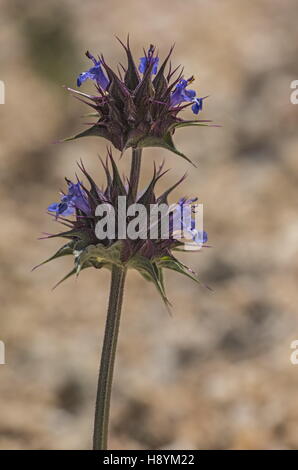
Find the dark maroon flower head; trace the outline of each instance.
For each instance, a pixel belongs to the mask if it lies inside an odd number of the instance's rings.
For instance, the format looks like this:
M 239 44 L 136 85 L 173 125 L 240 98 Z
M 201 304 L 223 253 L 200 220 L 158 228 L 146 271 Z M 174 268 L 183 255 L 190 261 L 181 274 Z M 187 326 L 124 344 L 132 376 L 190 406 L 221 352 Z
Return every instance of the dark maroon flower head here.
M 185 179 L 185 175 L 170 188 L 157 197 L 155 193 L 155 187 L 158 180 L 167 172 L 163 170 L 163 164 L 158 168 L 154 167 L 154 172 L 151 180 L 146 189 L 137 196 L 136 203 L 143 207 L 146 213 L 146 223 L 140 224 L 137 237 L 130 237 L 128 233 L 128 227 L 133 217 L 125 210 L 125 218 L 120 220 L 119 197 L 125 202 L 126 208 L 133 204 L 134 200 L 132 192 L 133 182 L 121 178 L 110 150 L 106 160 L 102 163 L 106 176 L 106 186 L 101 188 L 94 181 L 81 162 L 79 167 L 88 183 L 88 188 L 80 181 L 73 183 L 67 179 L 68 193 L 61 195 L 61 201 L 50 205 L 48 209 L 53 218 L 68 228 L 57 234 L 48 235 L 44 238 L 61 237 L 69 241 L 56 253 L 42 264 L 65 255 L 73 255 L 76 265 L 64 279 L 89 267 L 100 268 L 105 267 L 110 269 L 113 264 L 136 269 L 146 278 L 154 282 L 165 302 L 168 303 L 164 290 L 162 272 L 163 268 L 172 269 L 198 281 L 195 274 L 174 257 L 172 250 L 183 249 L 185 243 L 175 237 L 174 228 L 178 226 L 187 230 L 194 243 L 201 246 L 208 240 L 205 232 L 200 235 L 194 228 L 192 219 L 182 220 L 179 208 L 188 206 L 196 200 L 182 198 L 172 211 L 168 205 L 168 195 Z M 103 222 L 103 217 L 107 221 L 110 216 L 99 212 L 97 208 L 106 206 L 112 208 L 115 225 L 114 236 L 108 235 L 99 239 L 96 229 L 99 222 Z M 152 220 L 149 216 L 153 205 L 158 208 L 169 207 L 168 232 L 164 235 L 161 222 L 165 212 L 161 211 L 157 218 L 158 224 L 157 235 L 152 238 Z M 118 234 L 123 232 L 124 225 L 124 236 Z
M 92 95 L 68 88 L 72 93 L 95 111 L 91 115 L 97 119 L 88 129 L 65 140 L 70 140 L 85 136 L 97 136 L 105 138 L 113 144 L 115 148 L 123 152 L 126 148 L 163 147 L 187 159 L 183 154 L 176 149 L 172 139 L 175 129 L 187 126 L 199 126 L 208 125 L 206 120 L 184 120 L 177 115 L 188 105 L 196 115 L 201 111 L 204 98 L 198 98 L 195 91 L 187 88 L 194 78 L 184 79 L 183 71 L 179 71 L 180 67 L 173 69 L 169 61 L 173 48 L 158 69 L 159 59 L 156 53 L 155 47 L 151 45 L 148 51 L 140 60 L 139 68 L 135 63 L 130 48 L 128 39 L 126 46 L 120 41 L 125 50 L 127 57 L 127 66 L 116 73 L 110 68 L 103 57 L 96 59 L 89 51 L 85 54 L 93 62 L 93 66 L 85 72 L 80 74 L 77 80 L 77 85 L 81 86 L 86 80 L 94 80 L 97 93 Z

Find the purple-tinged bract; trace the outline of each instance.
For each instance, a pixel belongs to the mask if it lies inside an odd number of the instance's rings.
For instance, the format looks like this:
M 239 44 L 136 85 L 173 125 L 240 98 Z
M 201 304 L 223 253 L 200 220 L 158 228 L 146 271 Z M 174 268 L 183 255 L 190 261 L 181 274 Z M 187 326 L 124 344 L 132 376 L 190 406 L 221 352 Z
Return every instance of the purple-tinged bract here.
M 189 239 L 200 248 L 207 240 L 207 233 L 196 231 L 191 214 L 191 205 L 197 200 L 184 198 L 180 199 L 174 209 L 170 211 L 169 224 L 169 230 L 166 237 L 162 236 L 161 227 L 157 237 L 150 238 L 151 222 L 148 216 L 148 225 L 143 229 L 147 236 L 134 239 L 127 237 L 119 238 L 117 229 L 114 237 L 107 237 L 99 240 L 96 233 L 96 224 L 103 218 L 97 214 L 97 208 L 102 204 L 108 204 L 114 208 L 117 222 L 119 196 L 124 196 L 128 206 L 133 202 L 132 191 L 133 181 L 125 181 L 120 176 L 110 150 L 106 162 L 102 162 L 106 175 L 107 183 L 105 187 L 100 188 L 86 170 L 81 162 L 79 166 L 88 183 L 89 189 L 81 182 L 74 183 L 67 179 L 68 193 L 62 195 L 60 203 L 54 203 L 48 207 L 49 212 L 53 214 L 57 220 L 67 227 L 67 230 L 53 235 L 49 235 L 45 238 L 62 237 L 69 242 L 57 251 L 48 261 L 66 255 L 74 255 L 75 266 L 66 278 L 88 267 L 103 268 L 111 268 L 113 264 L 138 270 L 145 278 L 154 282 L 164 301 L 168 303 L 165 293 L 162 278 L 163 268 L 171 269 L 183 274 L 197 281 L 195 274 L 174 257 L 173 250 L 184 250 L 184 242 L 175 237 L 176 230 L 183 230 Z M 168 195 L 184 180 L 185 175 L 171 187 L 158 197 L 154 194 L 157 181 L 165 174 L 162 164 L 157 170 L 154 166 L 153 177 L 145 190 L 138 194 L 136 202 L 143 205 L 149 215 L 152 203 L 158 206 L 168 204 Z M 181 218 L 180 206 L 186 209 Z M 127 215 L 125 223 L 129 223 L 131 219 Z M 70 215 L 74 217 L 65 218 Z
M 155 48 L 151 45 L 148 51 L 140 60 L 139 68 L 133 59 L 128 40 L 126 45 L 120 41 L 124 48 L 127 56 L 127 67 L 116 73 L 111 69 L 102 56 L 97 59 L 87 51 L 86 56 L 93 61 L 93 67 L 78 76 L 77 83 L 79 87 L 88 79 L 94 81 L 97 93 L 93 95 L 72 89 L 68 89 L 79 99 L 91 107 L 94 112 L 90 114 L 97 120 L 84 131 L 65 140 L 70 140 L 85 136 L 97 136 L 105 138 L 113 144 L 115 148 L 123 152 L 126 148 L 163 147 L 187 159 L 175 146 L 172 137 L 176 128 L 188 126 L 206 126 L 209 121 L 205 120 L 183 120 L 179 115 L 184 108 L 192 105 L 192 110 L 196 115 L 202 110 L 202 99 L 196 97 L 196 91 L 186 88 L 193 81 L 193 77 L 187 80 L 183 78 L 182 72 L 178 73 L 179 67 L 173 70 L 169 61 L 173 48 L 159 67 L 159 60 Z

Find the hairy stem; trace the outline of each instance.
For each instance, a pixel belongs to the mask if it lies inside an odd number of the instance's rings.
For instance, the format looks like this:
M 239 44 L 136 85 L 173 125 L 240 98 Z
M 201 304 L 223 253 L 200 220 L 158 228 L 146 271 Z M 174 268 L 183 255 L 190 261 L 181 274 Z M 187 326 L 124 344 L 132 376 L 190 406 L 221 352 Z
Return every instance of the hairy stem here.
M 126 268 L 113 265 L 109 301 L 102 352 L 100 366 L 97 391 L 95 413 L 93 441 L 93 450 L 103 450 L 107 449 L 108 432 L 110 404 L 113 375 L 118 335 L 119 331 L 121 311 L 125 278 L 126 274 Z M 132 149 L 132 155 L 130 177 L 130 190 L 131 202 L 136 202 L 140 173 L 142 149 Z
M 130 178 L 131 192 L 131 196 L 132 202 L 135 202 L 137 195 L 139 180 L 140 175 L 141 163 L 142 149 L 132 149 L 132 158 L 131 163 Z
M 125 278 L 127 269 L 113 265 L 109 301 L 105 330 L 98 381 L 94 426 L 93 445 L 93 450 L 107 450 L 107 445 L 109 418 L 110 404 L 115 357 L 120 321 L 122 303 Z

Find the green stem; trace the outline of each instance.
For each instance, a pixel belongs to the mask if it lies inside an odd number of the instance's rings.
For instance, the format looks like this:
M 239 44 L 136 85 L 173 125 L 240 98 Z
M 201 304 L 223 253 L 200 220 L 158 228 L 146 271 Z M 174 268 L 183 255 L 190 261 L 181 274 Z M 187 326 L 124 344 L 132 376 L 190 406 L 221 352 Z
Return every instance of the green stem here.
M 107 448 L 109 418 L 110 404 L 114 366 L 119 329 L 124 286 L 126 272 L 126 268 L 113 265 L 108 309 L 104 337 L 100 366 L 97 391 L 95 413 L 93 441 L 93 450 L 106 450 Z M 131 202 L 136 202 L 140 173 L 142 149 L 133 149 L 130 174 L 131 196 Z
M 106 450 L 107 446 L 109 415 L 114 365 L 120 320 L 126 269 L 113 265 L 109 301 L 102 352 L 98 382 L 94 425 L 93 446 L 93 450 Z
M 142 149 L 140 148 L 135 148 L 137 149 L 132 149 L 132 154 L 131 167 L 130 176 L 131 192 L 131 196 L 132 202 L 135 202 L 137 195 L 139 180 L 140 175 L 141 163 Z

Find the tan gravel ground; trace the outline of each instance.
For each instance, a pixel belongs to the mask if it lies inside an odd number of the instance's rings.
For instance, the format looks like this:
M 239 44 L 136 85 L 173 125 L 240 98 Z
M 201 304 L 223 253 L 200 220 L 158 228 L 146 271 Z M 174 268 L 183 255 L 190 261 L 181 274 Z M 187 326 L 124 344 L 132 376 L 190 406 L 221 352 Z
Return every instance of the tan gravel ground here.
M 97 371 L 102 338 L 109 281 L 108 273 L 85 270 L 78 280 L 70 280 L 52 293 L 51 288 L 71 267 L 70 259 L 61 259 L 31 273 L 30 268 L 49 256 L 59 245 L 59 241 L 36 241 L 41 232 L 52 232 L 58 228 L 45 213 L 48 204 L 55 201 L 65 175 L 74 177 L 76 160 L 82 158 L 87 168 L 101 179 L 104 175 L 98 164 L 97 153 L 105 154 L 105 142 L 95 138 L 59 145 L 52 142 L 80 130 L 85 107 L 69 96 L 60 85 L 75 86 L 75 77 L 88 65 L 83 55 L 86 49 L 103 54 L 114 65 L 124 57 L 114 35 L 124 38 L 129 31 L 136 58 L 142 56 L 142 47 L 154 41 L 163 57 L 172 43 L 176 43 L 174 62 L 185 66 L 185 74 L 196 76 L 195 87 L 201 96 L 209 95 L 202 117 L 212 119 L 223 127 L 179 130 L 175 136 L 177 145 L 197 164 L 197 170 L 165 150 L 145 150 L 143 184 L 150 177 L 154 160 L 166 159 L 166 165 L 172 169 L 160 184 L 160 191 L 188 170 L 188 180 L 175 193 L 176 199 L 185 194 L 199 196 L 204 203 L 206 228 L 212 247 L 194 255 L 184 254 L 180 257 L 200 274 L 201 280 L 213 288 L 213 293 L 171 273 L 166 277 L 168 294 L 174 306 L 173 317 L 169 317 L 153 287 L 132 271 L 128 276 L 114 383 L 110 444 L 112 449 L 221 449 L 298 448 L 298 367 L 290 363 L 291 341 L 298 338 L 297 286 L 298 202 L 297 150 L 298 107 L 290 103 L 290 82 L 298 78 L 297 55 L 298 34 L 297 21 L 298 6 L 296 0 L 186 0 L 70 1 L 0 0 L 0 78 L 6 84 L 6 103 L 0 106 L 1 305 L 0 338 L 6 345 L 6 365 L 0 365 L 0 449 L 84 449 L 90 447 Z M 130 156 L 128 151 L 120 163 L 121 171 L 128 172 Z

